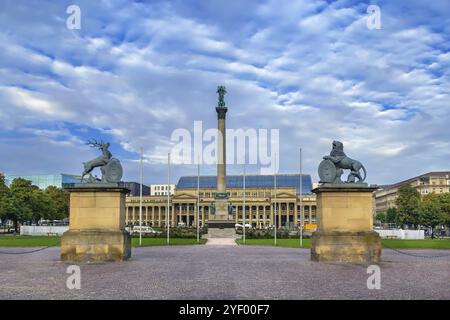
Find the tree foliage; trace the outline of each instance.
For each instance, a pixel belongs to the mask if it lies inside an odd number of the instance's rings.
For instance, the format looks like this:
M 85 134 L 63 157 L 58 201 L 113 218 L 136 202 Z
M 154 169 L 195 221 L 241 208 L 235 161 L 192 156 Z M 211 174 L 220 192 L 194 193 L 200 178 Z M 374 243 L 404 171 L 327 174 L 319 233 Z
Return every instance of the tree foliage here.
M 442 209 L 442 205 L 441 198 L 438 194 L 430 193 L 423 198 L 419 206 L 419 224 L 432 228 L 432 239 L 434 236 L 434 231 L 436 227 L 445 223 L 446 219 L 445 215 Z
M 13 222 L 15 230 L 18 231 L 18 223 L 31 222 L 37 223 L 40 219 L 53 220 L 58 220 L 67 217 L 68 213 L 69 202 L 68 194 L 66 191 L 56 187 L 50 187 L 45 190 L 40 189 L 29 181 L 21 178 L 17 178 L 12 181 L 9 187 L 6 185 L 4 176 L 0 173 L 0 217 L 1 221 L 10 220 Z
M 401 224 L 413 225 L 414 226 L 418 225 L 419 221 L 419 205 L 421 200 L 419 192 L 414 188 L 409 185 L 403 185 L 398 190 L 398 196 L 396 200 L 398 222 Z
M 396 208 L 389 208 L 386 212 L 386 223 L 392 223 L 399 224 L 399 222 L 397 210 Z

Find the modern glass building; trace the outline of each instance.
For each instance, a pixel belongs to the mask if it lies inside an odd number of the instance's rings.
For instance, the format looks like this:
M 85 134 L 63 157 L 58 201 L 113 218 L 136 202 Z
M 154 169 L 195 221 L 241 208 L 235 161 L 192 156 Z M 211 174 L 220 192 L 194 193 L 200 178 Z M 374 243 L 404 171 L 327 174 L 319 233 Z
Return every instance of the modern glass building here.
M 37 186 L 41 189 L 45 189 L 49 186 L 55 186 L 61 188 L 70 183 L 76 183 L 80 182 L 81 177 L 79 176 L 68 174 L 49 174 L 47 175 L 5 175 L 6 183 L 9 186 L 14 179 L 18 178 L 22 178 L 31 181 L 33 185 Z

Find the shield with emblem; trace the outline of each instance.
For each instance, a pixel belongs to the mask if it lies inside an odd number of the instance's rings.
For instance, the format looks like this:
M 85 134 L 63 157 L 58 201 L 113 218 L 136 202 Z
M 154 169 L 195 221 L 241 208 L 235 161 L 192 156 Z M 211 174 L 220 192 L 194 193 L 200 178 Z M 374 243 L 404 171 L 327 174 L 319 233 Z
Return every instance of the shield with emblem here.
M 325 183 L 332 183 L 335 181 L 337 172 L 334 163 L 330 160 L 324 160 L 319 164 L 318 173 L 320 178 L 320 182 Z
M 123 173 L 122 167 L 120 162 L 118 159 L 112 158 L 108 163 L 108 164 L 104 166 L 104 175 L 103 175 L 106 182 L 111 183 L 115 183 L 120 181 L 122 177 Z

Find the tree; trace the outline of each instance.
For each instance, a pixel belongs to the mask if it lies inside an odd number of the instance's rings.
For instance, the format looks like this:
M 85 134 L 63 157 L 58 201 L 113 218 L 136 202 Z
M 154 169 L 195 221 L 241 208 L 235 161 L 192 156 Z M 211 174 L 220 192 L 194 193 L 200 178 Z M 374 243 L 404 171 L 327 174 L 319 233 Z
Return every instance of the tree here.
M 9 196 L 9 188 L 6 186 L 4 174 L 0 173 L 0 219 L 2 220 L 2 224 L 6 218 L 6 213 L 7 205 L 6 207 L 7 200 Z
M 32 221 L 36 223 L 42 219 L 53 220 L 58 218 L 56 212 L 56 206 L 54 201 L 45 191 L 38 189 L 40 190 L 33 190 L 31 201 L 32 215 Z
M 55 208 L 55 212 L 53 220 L 54 219 L 63 219 L 68 217 L 69 213 L 69 194 L 66 190 L 53 186 L 49 186 L 45 191 L 50 197 L 53 200 Z
M 397 211 L 398 215 L 398 222 L 402 224 L 412 225 L 417 226 L 419 221 L 419 214 L 420 194 L 417 190 L 409 185 L 403 185 L 398 190 L 398 196 L 396 200 Z
M 443 194 L 439 194 L 439 200 L 441 207 L 443 213 L 446 221 L 444 223 L 448 226 L 446 227 L 450 228 L 450 193 L 441 193 Z
M 378 214 L 377 212 L 375 219 L 381 223 L 383 224 L 386 223 L 386 212 L 379 212 Z
M 431 193 L 424 197 L 419 207 L 419 223 L 426 226 L 431 228 L 431 238 L 434 239 L 435 230 L 436 226 L 442 225 L 446 220 L 446 218 L 442 208 L 442 204 L 440 201 L 439 195 Z
M 6 214 L 6 218 L 13 221 L 15 231 L 18 232 L 18 222 L 22 223 L 26 221 L 31 221 L 33 214 L 34 192 L 40 189 L 36 186 L 32 185 L 31 181 L 26 180 L 21 178 L 16 178 L 11 182 L 9 196 L 6 202 L 7 210 Z
M 396 208 L 389 208 L 386 212 L 386 223 L 393 223 L 397 225 L 399 224 L 399 219 L 398 215 L 397 210 Z

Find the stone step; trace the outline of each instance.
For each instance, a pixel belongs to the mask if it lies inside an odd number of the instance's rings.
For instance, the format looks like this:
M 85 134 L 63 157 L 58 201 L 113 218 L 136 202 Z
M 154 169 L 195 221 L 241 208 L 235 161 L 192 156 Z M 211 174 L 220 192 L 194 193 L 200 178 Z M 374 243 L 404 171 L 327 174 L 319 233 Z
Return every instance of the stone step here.
M 235 239 L 237 235 L 234 228 L 225 228 L 221 229 L 217 228 L 209 228 L 208 231 L 208 235 L 207 233 L 206 238 L 210 239 L 211 238 L 226 238 Z
M 209 238 L 207 242 L 206 241 L 206 245 L 210 245 L 225 246 L 237 246 L 237 244 L 233 238 Z

